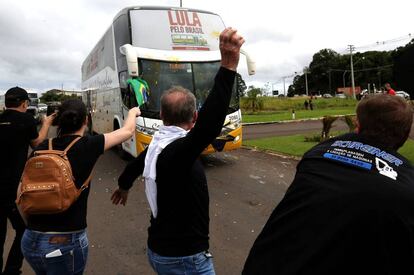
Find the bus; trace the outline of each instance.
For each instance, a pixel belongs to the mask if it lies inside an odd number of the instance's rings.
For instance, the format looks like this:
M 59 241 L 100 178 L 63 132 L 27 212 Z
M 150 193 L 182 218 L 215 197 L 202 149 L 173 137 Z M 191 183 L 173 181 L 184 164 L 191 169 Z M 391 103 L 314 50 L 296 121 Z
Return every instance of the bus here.
M 5 109 L 5 95 L 0 95 L 0 113 L 4 111 Z
M 35 92 L 28 92 L 29 102 L 29 104 L 28 108 L 26 112 L 32 114 L 36 121 L 39 122 L 40 122 L 41 119 L 38 108 L 39 101 L 40 101 L 37 93 Z
M 112 23 L 82 64 L 82 97 L 89 111 L 89 130 L 93 133 L 102 133 L 112 131 L 121 127 L 130 108 L 137 106 L 133 89 L 129 85 L 128 79 L 137 78 L 144 80 L 148 85 L 150 92 L 148 100 L 141 108 L 141 115 L 136 122 L 136 134 L 121 145 L 123 150 L 135 157 L 149 145 L 154 134 L 162 124 L 159 114 L 160 110 L 160 98 L 163 92 L 173 86 L 181 86 L 193 92 L 197 100 L 197 108 L 201 108 L 213 84 L 214 78 L 220 66 L 219 35 L 225 26 L 220 16 L 211 12 L 192 9 L 169 7 L 130 7 L 122 10 L 115 16 Z M 232 98 L 221 134 L 214 142 L 205 149 L 204 153 L 232 150 L 240 147 L 242 142 L 242 131 L 238 81 L 236 80 L 233 89 Z M 248 74 L 255 74 L 255 64 L 245 51 Z

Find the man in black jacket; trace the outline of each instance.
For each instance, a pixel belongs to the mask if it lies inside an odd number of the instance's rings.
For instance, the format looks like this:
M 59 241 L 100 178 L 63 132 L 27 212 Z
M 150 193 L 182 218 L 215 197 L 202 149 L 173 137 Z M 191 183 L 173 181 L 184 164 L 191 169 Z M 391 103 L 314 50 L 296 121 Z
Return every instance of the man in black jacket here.
M 413 119 L 412 108 L 400 98 L 387 95 L 379 95 L 362 100 L 357 108 L 358 127 L 356 133 L 343 135 L 319 144 L 306 153 L 297 167 L 297 173 L 285 196 L 273 212 L 264 228 L 254 243 L 244 267 L 243 275 L 294 274 L 414 274 L 414 170 L 410 163 L 402 156 L 396 152 L 407 140 Z
M 145 179 L 147 197 L 152 211 L 151 224 L 148 230 L 148 256 L 153 269 L 159 274 L 214 274 L 214 270 L 211 255 L 208 251 L 209 247 L 209 198 L 206 178 L 203 167 L 198 158 L 202 152 L 220 133 L 228 110 L 239 59 L 240 49 L 245 40 L 234 29 L 227 28 L 220 35 L 221 66 L 215 78 L 214 85 L 198 115 L 195 98 L 192 93 L 180 87 L 174 87 L 164 93 L 161 99 L 161 110 L 160 115 L 164 124 L 154 136 L 150 146 L 127 166 L 119 179 L 119 189 L 115 191 L 112 197 L 113 204 L 125 204 L 127 197 L 127 191 L 138 176 L 142 174 Z
M 15 201 L 18 186 L 23 169 L 27 159 L 29 146 L 34 147 L 41 143 L 46 137 L 54 115 L 44 118 L 42 127 L 38 134 L 36 123 L 32 115 L 26 112 L 29 104 L 28 92 L 20 87 L 13 87 L 6 92 L 5 97 L 6 110 L 0 116 L 0 273 L 4 275 L 15 274 L 20 274 L 23 258 L 20 247 L 21 239 L 25 229 L 24 223 L 16 207 Z M 7 260 L 3 273 L 1 273 L 3 265 L 3 251 L 7 230 L 7 218 L 16 232 L 16 235 Z

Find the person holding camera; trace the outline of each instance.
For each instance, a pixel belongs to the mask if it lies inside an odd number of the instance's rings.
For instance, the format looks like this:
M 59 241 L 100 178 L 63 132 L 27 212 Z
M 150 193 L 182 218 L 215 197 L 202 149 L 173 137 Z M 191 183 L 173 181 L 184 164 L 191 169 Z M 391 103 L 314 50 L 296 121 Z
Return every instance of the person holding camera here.
M 27 159 L 29 146 L 34 147 L 38 145 L 46 138 L 53 119 L 54 115 L 43 118 L 42 126 L 39 132 L 37 130 L 37 123 L 31 114 L 26 113 L 29 103 L 29 99 L 27 91 L 19 87 L 13 87 L 8 90 L 5 95 L 5 102 L 6 110 L 0 116 L 0 151 L 1 155 L 0 166 L 0 273 L 6 275 L 21 274 L 21 270 L 23 258 L 20 247 L 20 243 L 25 227 L 24 223 L 15 205 L 16 194 L 22 172 Z M 16 233 L 3 273 L 3 252 L 7 229 L 7 219 L 9 220 Z

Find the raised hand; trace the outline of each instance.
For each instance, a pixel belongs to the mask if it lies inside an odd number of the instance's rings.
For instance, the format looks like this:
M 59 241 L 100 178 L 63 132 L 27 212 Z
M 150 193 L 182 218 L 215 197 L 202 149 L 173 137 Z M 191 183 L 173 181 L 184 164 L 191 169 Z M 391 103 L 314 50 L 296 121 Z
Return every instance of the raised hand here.
M 237 34 L 237 30 L 230 27 L 224 30 L 220 35 L 220 40 L 221 62 L 221 66 L 226 68 L 230 70 L 236 71 L 238 65 L 240 54 L 240 49 L 245 41 L 243 37 Z

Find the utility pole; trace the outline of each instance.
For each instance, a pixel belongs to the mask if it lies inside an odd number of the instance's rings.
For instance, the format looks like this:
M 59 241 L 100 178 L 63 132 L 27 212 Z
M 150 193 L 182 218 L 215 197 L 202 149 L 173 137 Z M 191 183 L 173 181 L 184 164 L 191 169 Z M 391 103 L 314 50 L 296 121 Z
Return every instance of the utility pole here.
M 283 91 L 284 95 L 286 95 L 285 82 L 285 77 L 283 77 Z
M 329 76 L 328 74 L 329 80 L 329 93 L 332 94 L 331 87 L 331 69 L 329 69 L 328 72 Z
M 307 81 L 308 68 L 306 67 L 304 68 L 305 80 L 305 85 L 306 93 L 307 97 L 309 95 L 308 90 L 308 79 Z
M 354 99 L 356 99 L 355 88 L 354 72 L 353 65 L 353 52 L 355 49 L 356 48 L 352 45 L 348 45 L 350 53 L 350 59 L 351 73 L 352 89 L 352 95 Z

